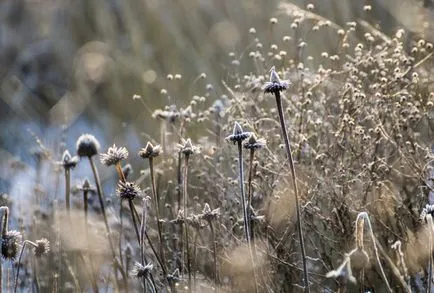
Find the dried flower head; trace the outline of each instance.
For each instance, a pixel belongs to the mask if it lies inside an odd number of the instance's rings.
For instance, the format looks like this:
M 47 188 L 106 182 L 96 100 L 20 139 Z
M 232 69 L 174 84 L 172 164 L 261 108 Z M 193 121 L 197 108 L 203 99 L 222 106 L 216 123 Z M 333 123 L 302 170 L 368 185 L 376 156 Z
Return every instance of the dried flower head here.
M 216 219 L 220 214 L 220 210 L 219 208 L 212 210 L 211 209 L 208 203 L 205 203 L 202 213 L 200 216 L 202 219 L 209 222 Z
M 81 186 L 78 187 L 79 190 L 87 192 L 96 192 L 96 190 L 94 186 L 92 186 L 87 178 L 85 178 Z
M 150 263 L 144 266 L 138 262 L 136 262 L 133 267 L 131 271 L 131 276 L 135 278 L 145 278 L 149 276 L 149 274 L 153 268 L 153 264 Z
M 132 200 L 137 197 L 141 195 L 142 193 L 141 189 L 134 183 L 132 182 L 126 182 L 120 181 L 118 184 L 116 191 L 116 194 L 122 199 Z
M 65 150 L 63 154 L 62 159 L 60 163 L 65 169 L 70 169 L 75 168 L 79 161 L 79 157 L 77 156 L 71 157 L 71 156 L 68 150 Z
M 191 139 L 183 140 L 185 139 L 183 139 L 181 144 L 178 144 L 179 151 L 185 155 L 185 156 L 189 156 L 195 154 L 199 152 L 199 148 L 195 146 L 192 145 Z
M 327 278 L 333 278 L 345 283 L 350 282 L 355 284 L 356 283 L 356 279 L 353 275 L 352 273 L 350 257 L 347 254 L 344 261 L 336 270 L 329 271 L 326 275 Z
M 1 241 L 1 253 L 3 258 L 7 260 L 14 260 L 16 257 L 18 253 L 20 244 L 22 239 L 22 236 L 20 232 L 13 230 L 9 231 L 8 231 L 2 236 Z
M 167 120 L 172 123 L 174 123 L 180 115 L 179 111 L 177 109 L 176 105 L 171 105 L 165 110 L 158 109 L 151 115 L 155 118 L 157 118 Z
M 285 90 L 289 87 L 290 83 L 287 81 L 281 81 L 279 76 L 275 70 L 275 67 L 273 66 L 270 71 L 270 80 L 264 84 L 263 89 L 265 93 L 274 93 L 279 92 Z
M 39 240 L 36 240 L 35 242 L 36 246 L 34 247 L 33 251 L 36 257 L 40 257 L 47 254 L 48 253 L 50 249 L 49 242 L 47 239 L 43 238 Z
M 254 133 L 252 133 L 247 141 L 245 141 L 243 145 L 245 147 L 243 148 L 254 150 L 261 149 L 265 147 L 266 143 L 265 139 L 258 139 Z
M 91 157 L 97 154 L 100 148 L 100 145 L 98 141 L 93 135 L 89 134 L 82 134 L 78 139 L 76 144 L 77 154 L 78 156 L 83 157 Z
M 249 132 L 244 132 L 241 126 L 238 122 L 235 122 L 233 133 L 227 137 L 226 136 L 226 140 L 234 143 L 235 144 L 236 142 L 240 142 L 246 139 L 250 136 L 251 133 Z
M 101 163 L 107 166 L 115 165 L 121 161 L 127 159 L 128 157 L 128 150 L 124 147 L 116 147 L 116 145 L 114 145 L 108 149 L 107 153 L 104 153 L 100 155 Z
M 139 151 L 139 156 L 144 159 L 147 159 L 159 156 L 161 154 L 162 150 L 161 146 L 159 145 L 154 146 L 152 143 L 148 142 L 147 142 L 146 146 Z
M 426 220 L 426 216 L 429 214 L 434 215 L 434 203 L 433 205 L 427 204 L 422 210 L 419 218 L 421 222 L 422 221 L 425 222 Z

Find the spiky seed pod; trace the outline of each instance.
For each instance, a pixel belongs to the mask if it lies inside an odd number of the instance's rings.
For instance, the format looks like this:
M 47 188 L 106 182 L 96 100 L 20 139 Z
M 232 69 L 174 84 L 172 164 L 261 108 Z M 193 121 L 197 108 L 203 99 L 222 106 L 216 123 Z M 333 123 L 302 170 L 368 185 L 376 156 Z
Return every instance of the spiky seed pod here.
M 139 153 L 138 153 L 141 158 L 146 159 L 155 157 L 159 156 L 162 152 L 162 149 L 160 145 L 153 146 L 155 145 L 151 144 L 153 143 L 147 142 L 146 146 L 139 151 Z
M 96 192 L 96 190 L 94 186 L 92 186 L 87 178 L 85 178 L 81 186 L 78 187 L 79 190 L 89 192 Z
M 264 148 L 266 144 L 266 140 L 264 139 L 258 139 L 254 133 L 252 133 L 247 141 L 244 142 L 243 147 L 247 149 L 255 150 Z
M 122 199 L 132 200 L 137 197 L 141 196 L 142 192 L 141 190 L 135 183 L 131 182 L 126 182 L 120 181 L 118 184 L 116 191 L 116 194 Z
M 131 276 L 135 278 L 146 278 L 149 274 L 153 268 L 153 264 L 150 263 L 144 266 L 141 264 L 137 262 L 136 262 L 133 267 L 131 271 Z
M 71 156 L 68 150 L 64 150 L 66 151 L 63 154 L 62 159 L 60 163 L 65 169 L 70 169 L 75 168 L 79 161 L 79 157 L 77 156 L 71 157 Z
M 178 144 L 178 147 L 181 153 L 183 153 L 185 156 L 189 156 L 195 154 L 199 152 L 199 149 L 196 147 L 192 145 L 191 139 L 186 139 L 188 140 L 183 140 L 183 142 L 182 144 Z
M 204 220 L 208 222 L 218 218 L 217 217 L 220 215 L 220 210 L 219 208 L 212 210 L 211 209 L 208 203 L 205 203 L 204 208 L 202 212 L 202 214 L 200 214 L 200 217 Z
M 114 144 L 113 146 L 108 149 L 106 153 L 101 154 L 100 157 L 101 163 L 107 166 L 115 165 L 121 161 L 127 159 L 129 154 L 127 149 L 124 147 L 119 147 L 119 148 Z
M 240 142 L 248 138 L 251 134 L 250 132 L 244 132 L 241 126 L 238 122 L 235 122 L 233 133 L 227 137 L 226 136 L 226 140 L 234 143 L 235 144 L 236 142 Z
M 16 257 L 19 251 L 19 247 L 22 239 L 22 236 L 20 232 L 13 230 L 7 232 L 2 236 L 1 241 L 1 253 L 3 258 L 7 260 L 14 260 Z
M 270 71 L 270 80 L 264 84 L 263 89 L 265 93 L 273 93 L 280 92 L 287 89 L 289 87 L 290 83 L 287 81 L 281 81 L 279 76 L 275 70 L 275 67 L 273 66 Z
M 78 156 L 83 157 L 91 157 L 99 153 L 100 145 L 98 141 L 93 135 L 89 134 L 82 134 L 78 139 L 76 144 L 77 154 Z
M 36 257 L 40 257 L 47 254 L 50 250 L 50 248 L 49 241 L 45 238 L 41 238 L 43 239 L 37 240 L 35 242 L 36 245 L 33 250 L 34 254 Z

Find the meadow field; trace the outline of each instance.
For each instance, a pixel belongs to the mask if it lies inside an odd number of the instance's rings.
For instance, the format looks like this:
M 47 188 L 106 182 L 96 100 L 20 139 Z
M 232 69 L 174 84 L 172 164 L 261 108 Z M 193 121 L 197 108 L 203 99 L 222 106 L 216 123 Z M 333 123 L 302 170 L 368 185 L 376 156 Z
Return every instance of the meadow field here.
M 362 1 L 340 0 L 285 1 L 241 0 L 76 0 L 6 0 L 0 2 L 0 215 L 1 227 L 0 292 L 154 292 L 187 293 L 229 292 L 433 292 L 434 210 L 434 2 L 429 0 L 382 0 Z

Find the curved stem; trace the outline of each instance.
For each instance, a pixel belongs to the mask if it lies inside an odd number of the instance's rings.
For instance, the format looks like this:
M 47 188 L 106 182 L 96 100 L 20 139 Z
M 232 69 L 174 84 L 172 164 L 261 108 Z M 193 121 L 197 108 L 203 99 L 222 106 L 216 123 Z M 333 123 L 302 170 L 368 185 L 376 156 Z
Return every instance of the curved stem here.
M 290 166 L 291 176 L 294 188 L 295 200 L 297 220 L 298 233 L 300 244 L 301 253 L 303 265 L 303 270 L 304 276 L 303 280 L 304 288 L 304 292 L 310 292 L 309 285 L 309 279 L 307 265 L 305 247 L 303 235 L 301 213 L 299 203 L 298 187 L 297 186 L 295 169 L 287 132 L 286 127 L 281 97 L 279 91 L 274 92 L 276 100 L 277 108 L 282 131 L 282 135 L 284 140 L 286 150 L 289 164 Z

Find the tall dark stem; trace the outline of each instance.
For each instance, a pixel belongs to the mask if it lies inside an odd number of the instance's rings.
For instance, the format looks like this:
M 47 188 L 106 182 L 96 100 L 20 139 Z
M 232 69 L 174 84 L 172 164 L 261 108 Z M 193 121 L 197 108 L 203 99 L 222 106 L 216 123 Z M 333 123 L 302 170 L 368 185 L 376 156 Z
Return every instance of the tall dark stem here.
M 210 227 L 212 240 L 213 244 L 213 253 L 214 271 L 214 280 L 216 291 L 218 293 L 219 291 L 219 279 L 217 261 L 217 248 L 215 236 L 215 232 L 213 224 L 211 220 L 209 220 L 208 223 Z
M 295 169 L 290 146 L 289 142 L 289 138 L 287 133 L 282 103 L 281 97 L 279 91 L 275 91 L 274 93 L 276 100 L 277 108 L 282 131 L 282 134 L 284 141 L 291 173 L 295 197 L 296 212 L 297 218 L 297 226 L 303 265 L 303 269 L 304 277 L 303 281 L 304 287 L 304 292 L 310 292 L 309 285 L 309 281 L 307 265 L 305 248 L 303 235 L 301 214 L 300 210 L 299 201 L 298 190 L 297 186 Z
M 65 172 L 65 197 L 67 213 L 68 213 L 68 217 L 70 217 L 70 170 L 67 166 L 64 170 Z
M 243 160 L 242 145 L 242 141 L 238 141 L 238 149 L 239 171 L 239 179 L 241 195 L 243 212 L 244 220 L 244 229 L 247 242 L 252 265 L 252 269 L 254 277 L 255 285 L 255 292 L 258 292 L 258 286 L 256 277 L 256 273 L 255 262 L 253 256 L 251 240 L 250 233 L 248 213 L 246 205 L 246 200 L 244 188 L 244 175 Z
M 183 185 L 183 199 L 184 217 L 185 235 L 186 253 L 187 259 L 188 281 L 188 291 L 192 293 L 191 283 L 192 285 L 191 274 L 191 264 L 189 246 L 189 233 L 188 224 L 186 223 L 188 204 L 188 195 L 187 191 L 188 181 L 188 164 L 189 156 L 185 154 L 184 164 Z
M 8 227 L 8 224 L 9 210 L 7 206 L 2 206 L 0 209 L 4 211 L 2 221 L 3 219 L 2 226 L 2 237 L 4 238 L 6 235 Z M 0 293 L 2 293 L 3 292 L 2 287 L 3 283 L 2 282 L 2 261 L 0 261 Z
M 156 190 L 154 171 L 153 159 L 151 156 L 149 159 L 150 177 L 151 177 L 152 193 L 155 206 L 156 215 L 157 219 L 157 223 L 159 242 L 160 257 L 164 265 L 166 265 L 164 251 L 164 245 L 162 236 L 163 232 L 163 230 L 160 215 L 160 200 L 159 195 Z
M 88 190 L 83 190 L 83 199 L 84 219 L 85 233 L 87 249 L 87 255 L 89 259 L 89 263 L 91 268 L 92 277 L 91 279 L 94 292 L 99 292 L 99 290 L 97 284 L 97 276 L 93 263 L 91 259 L 89 245 L 89 233 L 88 228 L 89 224 L 88 219 Z M 84 257 L 82 257 L 83 264 L 84 263 Z
M 100 180 L 99 175 L 92 157 L 88 157 L 94 177 L 95 182 L 96 184 L 98 197 L 103 218 L 107 234 L 107 236 L 112 254 L 113 262 L 113 266 L 115 274 L 115 279 L 118 283 L 116 275 L 116 268 L 120 270 L 125 286 L 125 288 L 128 288 L 127 281 L 125 278 L 125 273 L 121 264 L 117 261 L 116 256 L 115 250 L 112 242 L 111 235 L 110 226 L 109 226 L 105 210 L 105 207 L 103 197 L 102 189 Z M 119 288 L 119 283 L 118 286 Z

